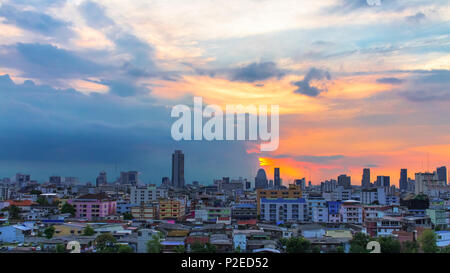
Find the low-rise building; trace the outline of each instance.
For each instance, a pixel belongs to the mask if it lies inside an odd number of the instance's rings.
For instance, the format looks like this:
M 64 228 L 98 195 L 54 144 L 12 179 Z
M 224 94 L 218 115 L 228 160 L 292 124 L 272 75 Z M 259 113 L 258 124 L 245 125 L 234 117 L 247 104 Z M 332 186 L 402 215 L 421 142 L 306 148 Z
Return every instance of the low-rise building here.
M 159 219 L 170 219 L 181 220 L 184 216 L 185 218 L 186 201 L 183 199 L 160 199 L 159 202 Z
M 313 214 L 312 221 L 315 223 L 327 223 L 328 221 L 328 208 L 325 206 L 321 206 L 323 207 L 314 207 L 313 210 Z
M 298 228 L 302 237 L 309 239 L 312 238 L 318 238 L 322 237 L 326 234 L 326 230 L 323 226 L 316 224 L 306 224 L 304 225 L 300 225 Z
M 147 205 L 143 204 L 139 206 L 134 206 L 130 208 L 130 212 L 134 220 L 135 219 L 141 221 L 153 220 L 157 218 L 157 210 L 156 206 L 152 205 Z
M 426 210 L 426 214 L 429 218 L 430 216 L 431 223 L 432 223 L 434 227 L 442 227 L 446 228 L 447 226 L 447 220 L 446 211 L 443 209 L 428 209 Z
M 342 223 L 357 224 L 362 224 L 363 220 L 363 217 L 362 208 L 359 202 L 354 200 L 349 200 L 342 202 L 340 209 L 341 221 Z
M 269 222 L 297 222 L 305 220 L 305 212 L 306 204 L 305 199 L 301 198 L 262 198 L 260 203 L 261 207 L 260 212 L 260 219 Z
M 168 193 L 167 189 L 163 188 L 159 188 L 154 185 L 147 185 L 145 186 L 137 186 L 131 187 L 130 192 L 130 202 L 136 204 L 147 204 L 152 202 L 156 202 L 160 199 L 164 199 L 168 197 Z
M 439 247 L 445 247 L 450 245 L 450 231 L 436 231 L 436 245 Z
M 109 215 L 116 213 L 116 201 L 110 198 L 104 193 L 98 194 L 87 194 L 79 197 L 75 199 L 68 200 L 68 203 L 75 207 L 76 213 L 75 213 L 77 218 L 84 218 L 90 221 L 95 220 L 99 220 Z
M 243 220 L 256 219 L 257 217 L 257 211 L 256 204 L 249 204 L 243 203 L 241 204 L 237 204 L 232 207 L 232 218 L 238 220 Z
M 302 192 L 301 187 L 294 184 L 290 184 L 288 188 L 289 189 L 258 189 L 257 192 L 257 203 L 258 215 L 262 214 L 261 213 L 260 211 L 261 207 L 261 199 L 277 199 L 282 198 L 280 199 L 288 198 L 293 199 L 291 198 L 298 199 L 302 198 Z

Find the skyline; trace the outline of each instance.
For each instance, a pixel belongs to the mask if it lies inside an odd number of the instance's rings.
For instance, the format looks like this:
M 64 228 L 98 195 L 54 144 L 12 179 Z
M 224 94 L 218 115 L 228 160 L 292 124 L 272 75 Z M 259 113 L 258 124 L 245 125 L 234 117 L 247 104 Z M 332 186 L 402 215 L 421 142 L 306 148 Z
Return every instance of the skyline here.
M 171 177 L 170 156 L 175 149 L 186 153 L 185 168 L 186 184 L 195 180 L 206 183 L 223 176 L 253 178 L 261 165 L 272 178 L 274 167 L 280 167 L 283 181 L 304 177 L 316 184 L 342 174 L 351 175 L 353 184 L 360 184 L 363 168 L 370 167 L 372 176 L 389 175 L 393 184 L 398 185 L 401 168 L 408 168 L 408 175 L 450 164 L 450 4 L 445 0 L 382 1 L 378 7 L 361 0 L 283 1 L 248 0 L 230 3 L 203 1 L 123 1 L 0 1 L 0 177 L 12 176 L 17 172 L 29 173 L 34 177 L 46 179 L 51 175 L 78 176 L 81 180 L 93 182 L 100 171 L 111 173 L 129 170 L 140 170 L 144 181 L 160 182 L 161 177 Z M 194 96 L 202 97 L 205 104 L 280 105 L 280 144 L 275 152 L 259 152 L 259 144 L 251 141 L 173 141 L 170 134 L 170 126 L 176 120 L 170 117 L 170 107 L 180 104 L 191 105 Z
M 312 184 L 317 186 L 326 181 L 333 180 L 339 180 L 339 177 L 331 177 L 327 179 L 319 181 L 311 181 L 306 177 L 298 177 L 293 180 L 283 180 L 281 167 L 264 168 L 262 165 L 255 176 L 250 178 L 241 176 L 237 177 L 224 176 L 222 177 L 215 177 L 210 181 L 199 181 L 193 180 L 185 182 L 184 175 L 185 168 L 184 165 L 184 152 L 176 149 L 172 155 L 172 175 L 171 184 L 179 185 L 179 182 L 173 182 L 175 173 L 181 172 L 180 176 L 182 180 L 181 184 L 189 184 L 196 182 L 205 185 L 213 184 L 216 179 L 229 178 L 234 179 L 241 178 L 251 182 L 258 177 L 260 170 L 263 169 L 268 181 L 272 181 L 273 185 L 277 185 L 276 180 L 280 179 L 281 185 L 288 186 L 288 184 L 295 184 L 295 179 L 305 179 L 306 183 L 311 182 Z M 344 175 L 349 176 L 351 180 L 351 185 L 356 186 L 363 186 L 363 182 L 365 170 L 369 170 L 369 177 L 372 177 L 368 181 L 369 184 L 377 182 L 378 178 L 388 177 L 391 186 L 395 185 L 398 188 L 400 188 L 400 177 L 397 182 L 394 180 L 390 180 L 391 176 L 374 173 L 370 167 L 362 169 L 361 176 L 361 181 L 353 179 L 351 174 L 342 173 L 338 176 Z M 99 176 L 106 177 L 108 183 L 114 183 L 119 181 L 123 172 L 136 172 L 136 170 L 114 170 L 114 179 L 106 172 L 104 170 L 99 172 L 97 177 L 93 181 L 97 180 Z M 446 166 L 438 166 L 433 170 L 428 169 L 417 173 L 436 173 L 443 176 L 446 180 L 448 175 Z M 162 185 L 163 180 L 171 177 L 163 176 L 159 180 L 154 178 L 150 181 L 138 180 L 142 184 L 151 184 Z M 413 173 L 409 172 L 407 168 L 401 168 L 399 178 L 405 170 L 406 172 L 406 183 L 410 179 L 414 181 L 416 172 Z M 56 176 L 63 178 L 79 178 L 78 176 L 64 175 L 60 175 L 53 173 L 50 177 Z M 29 173 L 17 172 L 14 176 L 7 177 L 0 177 L 1 179 L 8 178 L 14 181 L 14 177 L 17 174 L 28 175 L 33 176 Z M 49 180 L 43 179 L 36 179 L 33 177 L 38 183 L 49 182 Z M 96 185 L 96 182 L 92 182 L 90 179 L 86 181 L 77 181 L 83 183 L 91 183 Z M 179 165 L 178 160 L 181 160 L 181 168 L 178 172 Z M 138 176 L 142 174 L 140 171 L 137 171 Z

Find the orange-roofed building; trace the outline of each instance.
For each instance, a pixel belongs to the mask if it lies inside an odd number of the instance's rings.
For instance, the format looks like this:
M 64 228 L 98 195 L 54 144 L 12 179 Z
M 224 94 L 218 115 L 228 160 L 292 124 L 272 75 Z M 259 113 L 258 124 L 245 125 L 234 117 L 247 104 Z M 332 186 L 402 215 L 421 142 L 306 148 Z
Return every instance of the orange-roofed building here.
M 5 202 L 9 203 L 9 206 L 14 206 L 18 207 L 24 211 L 28 211 L 31 210 L 31 206 L 34 205 L 38 204 L 37 203 L 30 200 L 6 200 Z

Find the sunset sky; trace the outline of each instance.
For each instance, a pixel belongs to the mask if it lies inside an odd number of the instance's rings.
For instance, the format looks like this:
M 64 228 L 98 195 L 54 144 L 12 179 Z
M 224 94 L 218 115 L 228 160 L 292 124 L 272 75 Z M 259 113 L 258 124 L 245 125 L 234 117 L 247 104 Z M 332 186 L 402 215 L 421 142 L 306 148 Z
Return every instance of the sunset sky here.
M 183 149 L 186 159 L 186 183 L 197 180 L 205 184 L 224 176 L 253 179 L 259 166 L 263 166 L 272 180 L 274 167 L 280 167 L 284 183 L 303 177 L 315 184 L 345 174 L 351 175 L 353 184 L 361 184 L 362 168 L 371 167 L 373 180 L 379 175 L 391 175 L 391 184 L 398 184 L 400 168 L 408 168 L 408 176 L 414 179 L 414 172 L 432 170 L 441 165 L 450 166 L 450 2 L 446 0 L 381 0 L 380 5 L 370 5 L 364 0 L 279 1 L 265 0 L 138 0 L 130 1 L 0 0 L 0 177 L 11 177 L 17 172 L 31 173 L 32 179 L 45 181 L 49 175 L 78 176 L 81 181 L 94 181 L 100 170 L 108 171 L 108 181 L 113 181 L 121 170 L 138 170 L 143 182 L 160 183 L 162 176 L 170 176 L 171 154 L 175 149 Z M 169 116 L 172 106 L 179 104 L 192 105 L 194 96 L 201 96 L 205 104 L 280 105 L 280 145 L 277 151 L 260 153 L 258 143 L 238 141 L 173 141 L 170 134 L 170 127 L 175 120 Z

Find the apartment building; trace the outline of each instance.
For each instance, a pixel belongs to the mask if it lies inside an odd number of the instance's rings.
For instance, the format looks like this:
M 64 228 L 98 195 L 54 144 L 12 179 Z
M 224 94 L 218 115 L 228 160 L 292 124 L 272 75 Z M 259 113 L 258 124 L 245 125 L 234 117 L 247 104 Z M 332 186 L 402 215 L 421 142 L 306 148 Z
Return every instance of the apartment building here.
M 116 201 L 109 198 L 104 192 L 100 194 L 89 194 L 81 196 L 75 199 L 68 200 L 69 204 L 73 205 L 76 211 L 75 216 L 78 218 L 85 218 L 90 221 L 100 219 L 109 215 L 116 213 Z
M 133 219 L 144 221 L 149 220 L 153 220 L 157 218 L 157 210 L 156 206 L 150 205 L 141 205 L 139 206 L 134 206 L 130 208 Z
M 301 198 L 261 198 L 260 206 L 260 219 L 264 221 L 273 222 L 295 222 L 299 221 L 301 222 L 305 221 L 306 203 L 305 199 Z
M 260 207 L 261 209 L 260 203 L 262 198 L 270 199 L 279 198 L 283 199 L 284 198 L 302 198 L 302 192 L 301 187 L 294 184 L 290 184 L 288 188 L 289 189 L 258 189 L 257 192 L 257 201 L 258 215 L 260 215 Z
M 130 192 L 130 202 L 136 204 L 147 204 L 149 203 L 158 201 L 160 199 L 164 199 L 168 197 L 168 193 L 167 189 L 162 188 L 158 188 L 154 185 L 147 185 L 145 186 L 139 186 L 131 187 Z
M 362 224 L 363 220 L 363 215 L 362 208 L 359 202 L 354 200 L 348 200 L 341 203 L 340 212 L 341 218 L 341 222 L 344 223 L 358 224 Z
M 185 216 L 186 202 L 184 199 L 160 199 L 159 202 L 159 219 L 173 219 L 180 220 Z

